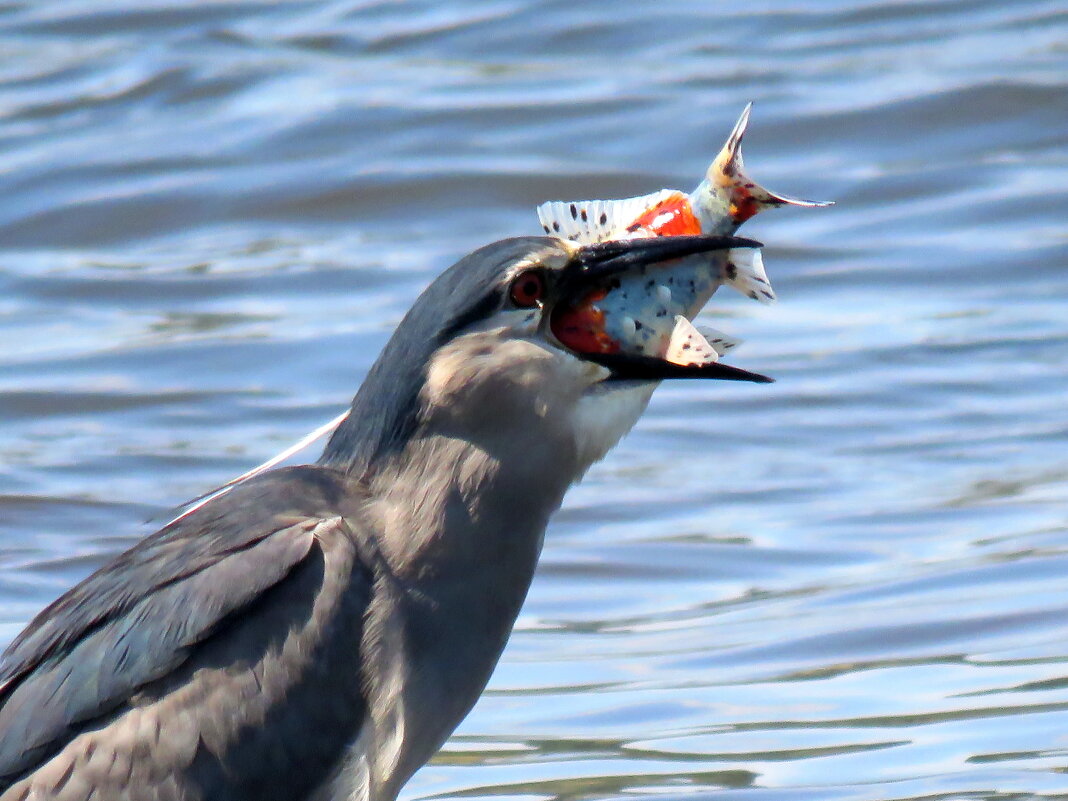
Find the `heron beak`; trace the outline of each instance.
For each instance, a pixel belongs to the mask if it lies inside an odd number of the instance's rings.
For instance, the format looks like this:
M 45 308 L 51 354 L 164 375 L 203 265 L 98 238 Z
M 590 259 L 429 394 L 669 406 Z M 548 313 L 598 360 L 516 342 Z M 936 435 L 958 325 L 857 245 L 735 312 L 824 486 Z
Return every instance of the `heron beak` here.
M 652 356 L 639 347 L 637 336 L 633 341 L 609 334 L 606 328 L 606 313 L 598 307 L 613 292 L 620 291 L 620 278 L 631 273 L 654 276 L 657 265 L 679 259 L 738 248 L 759 248 L 762 243 L 749 239 L 727 236 L 673 236 L 612 241 L 588 245 L 579 249 L 562 274 L 557 287 L 557 298 L 549 320 L 550 330 L 560 343 L 582 359 L 602 365 L 611 371 L 610 380 L 633 380 L 656 381 L 672 378 L 701 378 L 768 383 L 774 379 L 718 362 L 718 352 L 684 317 L 676 316 L 672 331 L 670 319 L 662 321 L 668 327 L 663 333 L 664 353 Z M 639 291 L 654 291 L 655 281 L 641 281 Z M 641 298 L 628 297 L 628 301 L 641 302 Z M 632 282 L 630 293 L 636 291 Z
M 610 380 L 647 380 L 656 381 L 681 378 L 692 379 L 713 379 L 739 381 L 758 383 L 773 383 L 774 379 L 770 377 L 714 361 L 697 364 L 681 364 L 649 356 L 617 353 L 584 355 L 585 359 L 599 364 L 611 370 Z
M 583 246 L 565 269 L 562 291 L 566 293 L 574 285 L 589 286 L 597 281 L 673 259 L 736 248 L 757 248 L 763 245 L 758 241 L 741 237 L 692 235 L 688 236 L 670 236 L 607 241 Z

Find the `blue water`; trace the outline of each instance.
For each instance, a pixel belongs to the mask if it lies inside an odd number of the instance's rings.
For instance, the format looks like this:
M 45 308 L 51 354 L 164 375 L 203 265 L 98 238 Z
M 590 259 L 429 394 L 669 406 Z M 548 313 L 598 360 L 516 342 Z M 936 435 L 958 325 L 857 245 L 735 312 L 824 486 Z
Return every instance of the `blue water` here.
M 548 536 L 540 573 L 490 689 L 441 754 L 408 785 L 403 798 L 718 798 L 751 801 L 1068 798 L 1068 11 L 1062 2 L 613 2 L 240 2 L 55 0 L 0 4 L 0 643 L 72 583 L 152 529 L 144 521 L 254 465 L 343 409 L 391 330 L 423 285 L 460 255 L 490 240 L 539 231 L 533 209 L 543 200 L 624 196 L 695 184 L 746 102 L 756 101 L 746 148 L 749 171 L 773 190 L 839 201 L 834 209 L 769 211 L 742 230 L 760 239 L 781 302 L 767 309 L 728 292 L 717 294 L 704 320 L 747 341 L 730 361 L 779 378 L 774 386 L 664 385 L 636 430 L 569 495 Z

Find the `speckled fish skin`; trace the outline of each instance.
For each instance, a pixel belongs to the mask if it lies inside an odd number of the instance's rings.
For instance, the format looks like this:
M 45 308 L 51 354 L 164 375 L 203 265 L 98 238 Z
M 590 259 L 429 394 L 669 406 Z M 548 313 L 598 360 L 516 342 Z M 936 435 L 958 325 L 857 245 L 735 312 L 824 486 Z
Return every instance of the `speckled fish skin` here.
M 732 250 L 692 257 L 642 269 L 639 273 L 618 277 L 611 286 L 597 289 L 574 305 L 554 312 L 553 331 L 563 344 L 581 351 L 616 352 L 624 351 L 663 357 L 671 345 L 677 316 L 692 320 L 724 282 L 752 299 L 768 304 L 776 298 L 766 275 L 759 250 Z M 770 192 L 751 180 L 745 173 L 740 145 L 752 110 L 749 104 L 699 185 L 690 193 L 667 189 L 641 197 L 614 201 L 550 202 L 539 207 L 538 212 L 544 231 L 582 244 L 613 239 L 685 235 L 733 235 L 745 221 L 765 209 L 784 205 L 823 206 L 829 203 L 793 199 Z

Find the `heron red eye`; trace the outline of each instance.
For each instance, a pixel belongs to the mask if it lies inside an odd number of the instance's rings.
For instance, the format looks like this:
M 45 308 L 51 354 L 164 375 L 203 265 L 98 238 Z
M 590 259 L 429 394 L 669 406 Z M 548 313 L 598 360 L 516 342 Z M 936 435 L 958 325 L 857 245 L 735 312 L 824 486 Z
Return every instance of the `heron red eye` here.
M 545 290 L 545 283 L 543 275 L 538 271 L 532 271 L 523 272 L 513 281 L 510 291 L 511 300 L 517 307 L 528 308 L 535 306 L 542 298 Z

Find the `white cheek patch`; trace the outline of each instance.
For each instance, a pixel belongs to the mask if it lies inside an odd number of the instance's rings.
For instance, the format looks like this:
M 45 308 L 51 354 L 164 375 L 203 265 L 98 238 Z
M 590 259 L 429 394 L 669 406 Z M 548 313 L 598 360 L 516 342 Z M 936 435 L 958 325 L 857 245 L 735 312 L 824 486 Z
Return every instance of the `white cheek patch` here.
M 570 418 L 580 476 L 594 463 L 603 458 L 635 424 L 646 407 L 657 385 L 651 382 L 631 386 L 605 385 L 598 391 L 588 392 L 581 397 Z

